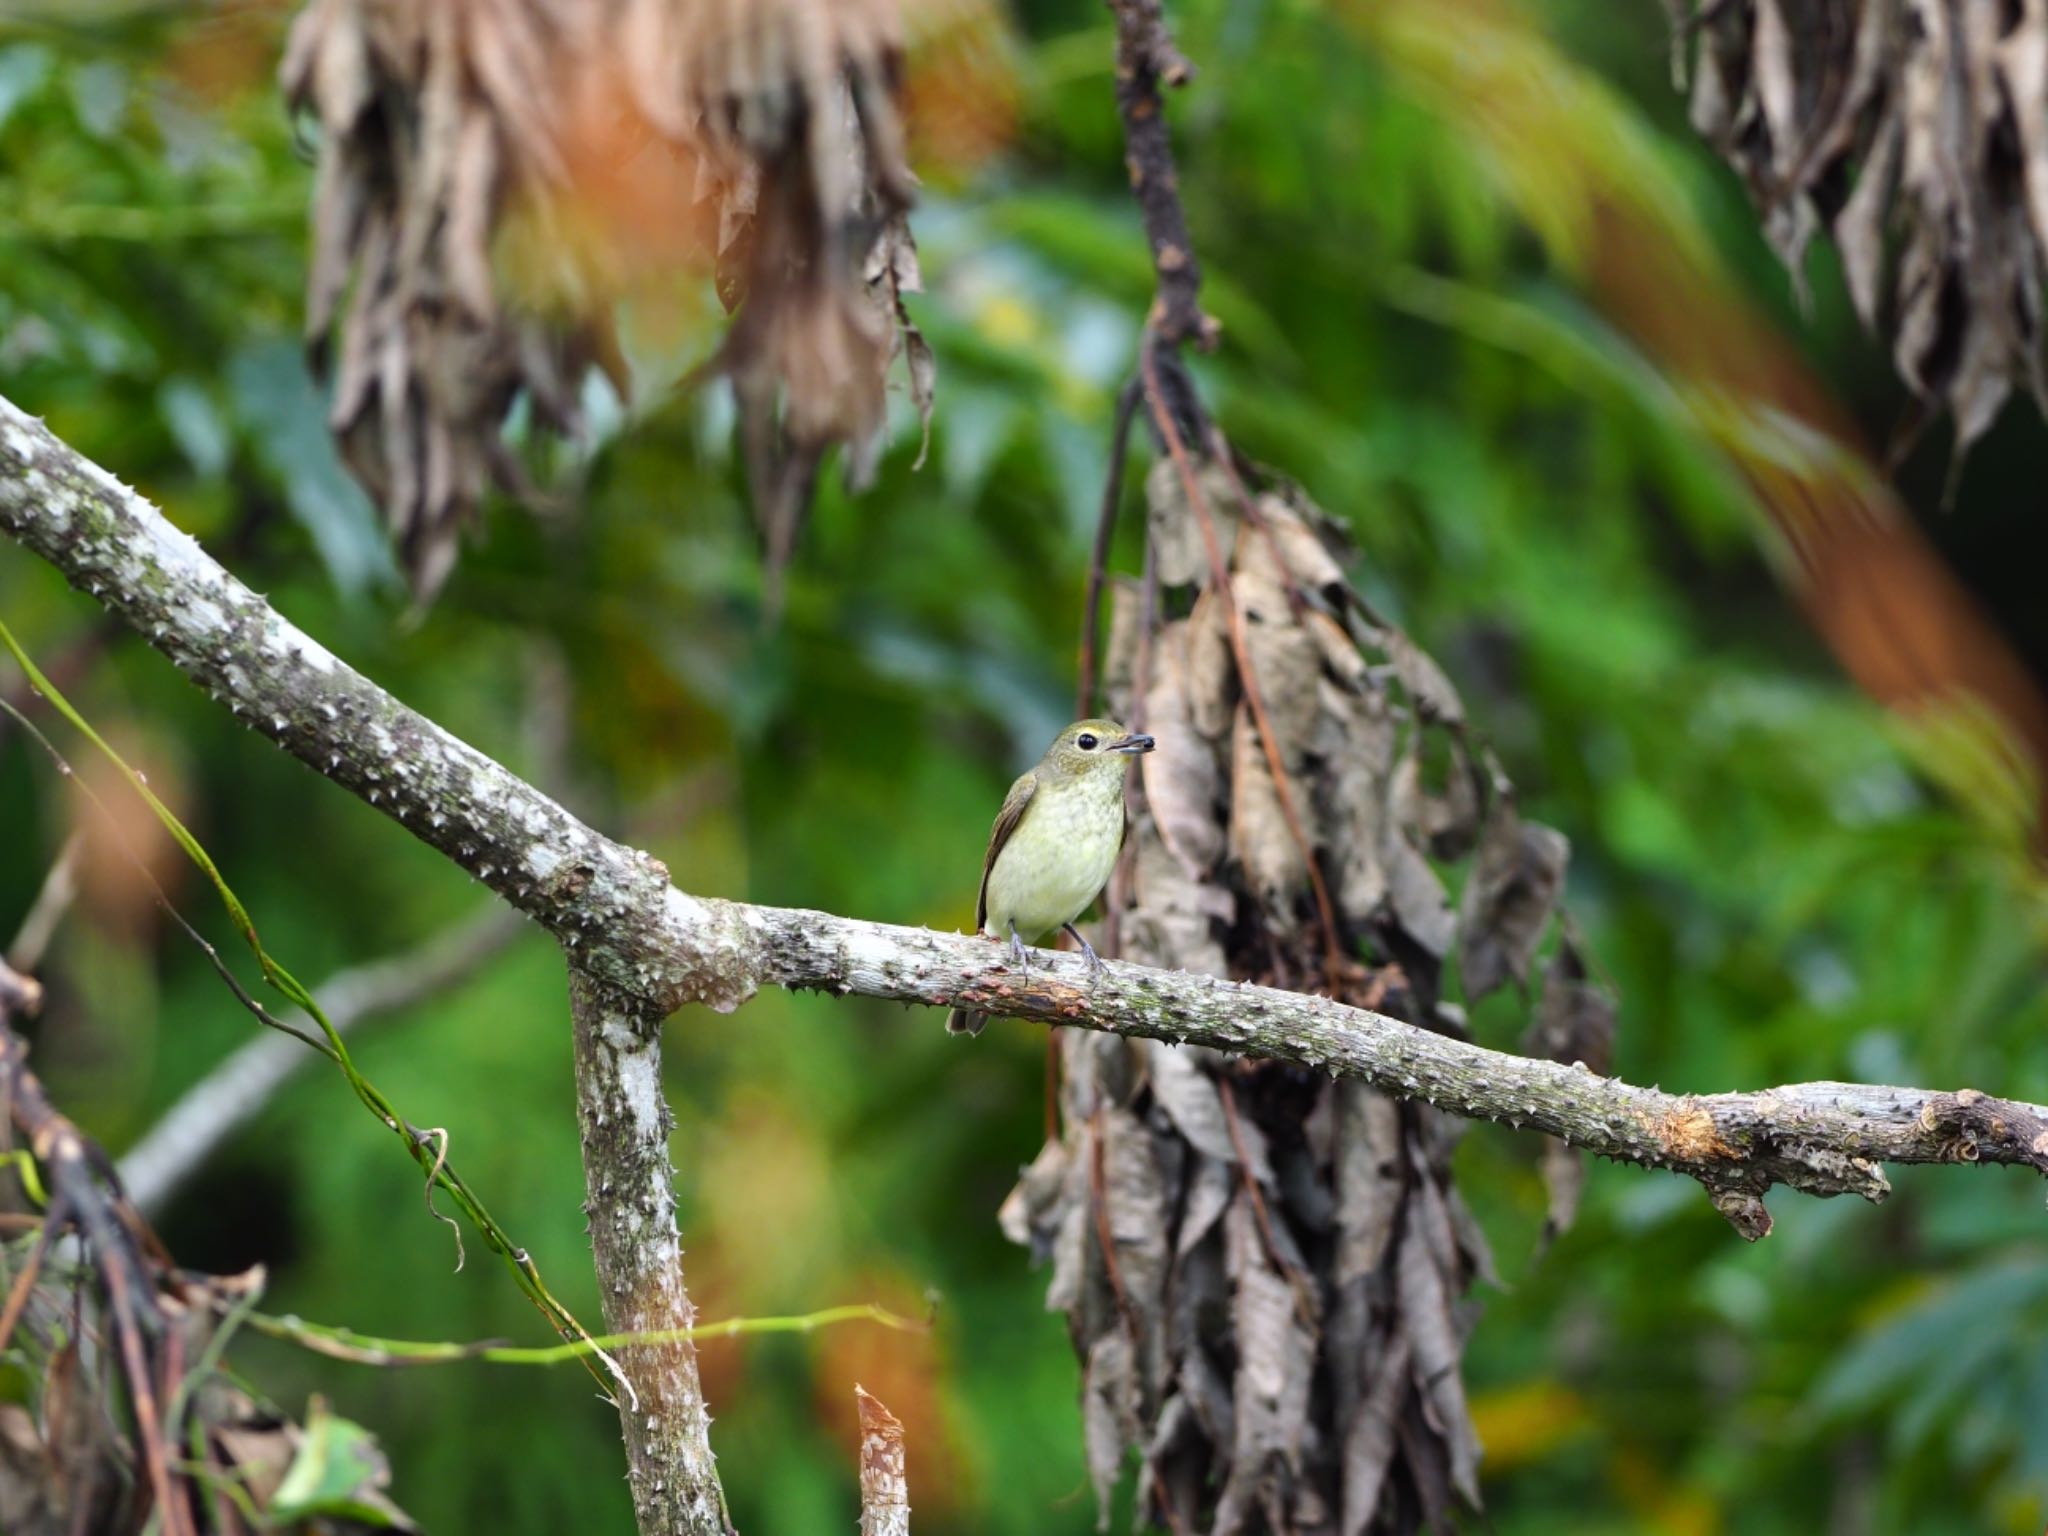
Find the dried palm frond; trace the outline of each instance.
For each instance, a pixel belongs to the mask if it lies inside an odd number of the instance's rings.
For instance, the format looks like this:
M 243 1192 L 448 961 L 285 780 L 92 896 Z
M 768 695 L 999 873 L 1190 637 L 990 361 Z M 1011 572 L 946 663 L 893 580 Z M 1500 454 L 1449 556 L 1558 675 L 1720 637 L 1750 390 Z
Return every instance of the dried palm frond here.
M 920 282 L 906 215 L 913 192 L 896 105 L 903 61 L 898 0 L 435 0 L 312 0 L 296 21 L 280 76 L 288 100 L 318 117 L 320 162 L 306 326 L 317 366 L 333 375 L 331 422 L 351 467 L 383 507 L 416 592 L 430 597 L 454 565 L 459 539 L 488 488 L 526 489 L 504 427 L 522 400 L 538 430 L 574 434 L 587 373 L 600 367 L 622 395 L 628 382 L 611 326 L 611 303 L 624 291 L 709 273 L 736 321 L 707 371 L 732 379 L 771 568 L 786 560 L 821 457 L 846 444 L 850 480 L 864 484 L 880 448 L 888 365 L 906 354 L 912 399 L 928 422 L 934 374 L 931 353 L 901 302 Z
M 1459 1369 L 1474 1310 L 1465 1293 L 1492 1260 L 1449 1175 L 1460 1121 L 1301 1066 L 1071 1029 L 1061 1032 L 1063 1134 L 1047 1143 L 1003 1208 L 1005 1232 L 1053 1261 L 1048 1305 L 1066 1313 L 1083 1370 L 1086 1453 L 1103 1510 L 1129 1447 L 1142 1453 L 1141 1513 L 1180 1533 L 1445 1529 L 1455 1501 L 1478 1506 L 1478 1450 Z M 1475 742 L 1451 680 L 1403 631 L 1374 615 L 1347 579 L 1340 527 L 1285 481 L 1247 492 L 1248 465 L 1183 461 L 1159 463 L 1147 484 L 1152 590 L 1118 585 L 1103 678 L 1111 710 L 1159 739 L 1133 790 L 1127 869 L 1112 887 L 1106 921 L 1122 954 L 1147 963 L 1321 992 L 1462 1037 L 1464 1012 L 1444 997 L 1450 972 L 1468 1003 L 1509 982 L 1525 986 L 1560 893 L 1568 849 L 1561 834 L 1522 818 L 1501 766 Z M 1539 1049 L 1602 1058 L 1613 1015 L 1575 957 L 1562 949 L 1545 986 Z M 1568 1222 L 1578 1171 L 1567 1153 L 1547 1166 L 1556 1224 Z M 1461 900 L 1449 900 L 1442 866 L 1468 863 Z
M 1737 0 L 1699 5 L 1690 24 L 1699 32 L 1690 87 L 1693 125 L 1741 172 L 1764 217 L 1765 231 L 1796 275 L 1815 231 L 1827 228 L 1839 247 L 1851 298 L 1865 325 L 1891 332 L 1896 370 L 1930 415 L 1947 406 L 1962 450 L 1988 430 L 2016 382 L 2048 410 L 2048 378 L 2042 367 L 2042 294 L 2048 275 L 2048 3 L 2029 0 Z

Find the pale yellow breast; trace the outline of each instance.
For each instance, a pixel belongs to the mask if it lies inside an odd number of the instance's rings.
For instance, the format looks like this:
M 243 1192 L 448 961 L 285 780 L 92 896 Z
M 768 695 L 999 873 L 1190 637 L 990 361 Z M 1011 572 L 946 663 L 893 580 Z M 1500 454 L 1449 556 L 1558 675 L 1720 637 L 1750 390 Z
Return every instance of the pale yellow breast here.
M 987 933 L 1007 939 L 1011 922 L 1025 940 L 1032 940 L 1079 917 L 1105 885 L 1118 854 L 1123 832 L 1122 773 L 1106 772 L 1041 785 L 990 870 L 986 891 Z

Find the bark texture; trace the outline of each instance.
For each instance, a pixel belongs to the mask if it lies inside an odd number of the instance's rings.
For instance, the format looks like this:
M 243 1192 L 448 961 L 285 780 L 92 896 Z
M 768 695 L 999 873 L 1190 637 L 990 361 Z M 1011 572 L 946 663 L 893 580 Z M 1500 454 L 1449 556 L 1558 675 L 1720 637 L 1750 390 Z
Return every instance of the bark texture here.
M 684 1285 L 667 1140 L 674 1121 L 661 1092 L 660 1014 L 650 1014 L 630 998 L 613 992 L 572 966 L 569 977 L 577 1084 L 577 1110 L 587 1185 L 586 1206 L 607 1333 L 668 1333 L 691 1328 L 697 1319 Z M 694 1346 L 686 1337 L 624 1348 L 616 1356 L 632 1389 L 632 1399 L 618 1402 L 632 1492 L 641 1536 L 724 1536 L 731 1528 L 709 1443 L 709 1415 L 702 1395 Z

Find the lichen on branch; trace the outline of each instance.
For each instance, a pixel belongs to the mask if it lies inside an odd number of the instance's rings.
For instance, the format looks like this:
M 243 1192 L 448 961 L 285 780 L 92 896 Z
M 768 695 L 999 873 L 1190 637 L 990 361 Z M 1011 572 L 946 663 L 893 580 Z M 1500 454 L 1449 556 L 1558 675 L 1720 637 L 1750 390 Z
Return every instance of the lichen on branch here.
M 525 781 L 400 703 L 277 614 L 141 498 L 0 396 L 0 529 L 102 601 L 191 678 L 281 746 L 448 856 L 557 936 L 577 968 L 654 1020 L 692 1001 L 728 1012 L 764 985 L 944 1006 L 963 1004 L 1000 1015 L 1277 1059 L 1359 1080 L 1460 1116 L 1533 1129 L 1607 1157 L 1683 1173 L 1713 1190 L 1759 1195 L 1776 1183 L 1815 1194 L 1885 1195 L 1885 1163 L 2002 1163 L 2048 1172 L 2048 1107 L 1976 1093 L 1823 1082 L 1749 1092 L 1684 1095 L 1643 1088 L 1576 1066 L 1495 1051 L 1325 998 L 1113 960 L 1094 981 L 1079 957 L 1037 950 L 1021 973 L 1003 950 L 976 937 L 688 895 L 668 885 L 657 862 L 594 831 Z

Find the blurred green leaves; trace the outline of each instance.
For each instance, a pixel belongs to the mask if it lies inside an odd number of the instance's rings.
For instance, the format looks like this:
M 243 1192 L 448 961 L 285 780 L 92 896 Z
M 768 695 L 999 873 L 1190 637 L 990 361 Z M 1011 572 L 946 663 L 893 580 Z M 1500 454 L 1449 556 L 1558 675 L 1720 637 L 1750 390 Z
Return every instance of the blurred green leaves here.
M 2038 922 L 1995 834 L 1961 815 L 1879 709 L 1847 685 L 1779 585 L 1725 442 L 1775 425 L 1749 401 L 1700 393 L 1574 282 L 1543 241 L 1599 255 L 1552 157 L 1581 148 L 1679 228 L 1758 318 L 1787 315 L 1781 275 L 1703 149 L 1652 125 L 1673 120 L 1658 8 L 1550 4 L 1540 16 L 1615 70 L 1589 118 L 1527 124 L 1541 81 L 1474 94 L 1469 72 L 1509 66 L 1411 6 L 1403 48 L 1373 45 L 1329 7 L 1190 0 L 1172 10 L 1200 76 L 1171 103 L 1190 215 L 1224 344 L 1197 367 L 1230 436 L 1351 523 L 1361 587 L 1445 664 L 1536 815 L 1573 838 L 1572 906 L 1623 1001 L 1616 1069 L 1685 1092 L 1852 1075 L 2048 1097 L 2048 1008 Z M 777 630 L 762 632 L 758 558 L 721 402 L 664 393 L 652 362 L 632 414 L 558 471 L 566 511 L 494 506 L 442 603 L 410 630 L 325 443 L 318 400 L 295 369 L 306 175 L 260 65 L 237 89 L 208 97 L 176 82 L 191 17 L 0 41 L 0 389 L 151 495 L 340 654 L 493 755 L 535 772 L 525 661 L 535 649 L 566 662 L 570 803 L 663 858 L 686 889 L 964 927 L 992 807 L 1065 713 L 1109 414 L 1149 293 L 1109 105 L 1108 37 L 1095 4 L 1037 0 L 1017 7 L 1027 98 L 1007 159 L 917 213 L 930 295 L 914 302 L 943 369 L 932 462 L 913 475 L 908 432 L 857 503 L 827 475 Z M 1509 1272 L 1474 1336 L 1475 1399 L 1503 1441 L 1485 1493 L 1500 1528 L 1524 1534 L 1720 1530 L 1804 1536 L 1869 1504 L 1863 1530 L 2038 1532 L 2048 1504 L 2048 1342 L 2042 1321 L 2039 1189 L 1978 1170 L 1912 1170 L 1884 1208 L 1783 1200 L 1772 1242 L 1750 1250 L 1679 1180 L 1596 1165 L 1579 1227 L 1533 1265 L 1545 1200 L 1529 1140 L 1478 1127 L 1463 1142 L 1460 1176 Z M 729 1019 L 685 1013 L 668 1035 L 687 1268 L 707 1316 L 944 1292 L 937 1337 L 860 1355 L 791 1339 L 705 1344 L 717 1448 L 742 1528 L 806 1530 L 854 1517 L 851 1434 L 827 1416 L 857 1371 L 905 1421 L 920 1530 L 1086 1531 L 1074 1366 L 992 1211 L 1042 1134 L 1043 1037 L 1003 1025 L 963 1052 L 930 1014 L 774 994 Z M 166 1221 L 185 1262 L 270 1260 L 277 1304 L 391 1336 L 475 1338 L 520 1332 L 530 1315 L 481 1265 L 456 1278 L 408 1168 L 327 1079 L 288 1088 Z M 176 733 L 198 828 L 284 953 L 333 966 L 409 944 L 475 898 L 437 859 L 250 737 L 125 640 L 66 683 L 91 719 Z M 580 1314 L 590 1309 L 560 963 L 536 938 L 449 999 L 361 1042 L 363 1070 L 433 1124 Z M 349 1374 L 255 1342 L 246 1366 L 286 1401 L 319 1389 L 396 1450 L 395 1495 L 431 1529 L 578 1530 L 624 1519 L 614 1416 L 563 1373 Z M 247 1029 L 185 952 L 85 908 L 53 958 L 42 1060 L 118 1146 Z M 66 824 L 46 770 L 0 738 L 1 926 L 23 910 Z M 45 659 L 84 643 L 101 615 L 23 559 L 0 549 L 0 612 Z M 1815 373 L 1860 399 L 1869 358 L 1825 327 L 1793 338 Z M 101 1036 L 87 1014 L 114 957 L 161 982 Z M 1713 314 L 1684 289 L 1657 300 L 1680 341 L 1722 342 Z M 1523 1005 L 1501 994 L 1473 1014 L 1489 1044 L 1519 1037 Z M 1510 202 L 1495 157 L 1525 157 Z
M 398 577 L 381 521 L 361 488 L 344 470 L 327 429 L 323 401 L 308 374 L 301 349 L 282 339 L 238 349 L 227 364 L 228 395 L 235 419 L 258 463 L 282 485 L 288 507 L 310 538 L 337 589 L 349 597 L 375 587 L 394 587 Z M 203 427 L 206 396 L 188 385 L 190 392 L 165 399 L 167 422 L 201 475 L 209 473 L 200 458 L 211 453 L 217 464 L 225 458 L 225 432 L 217 417 Z

